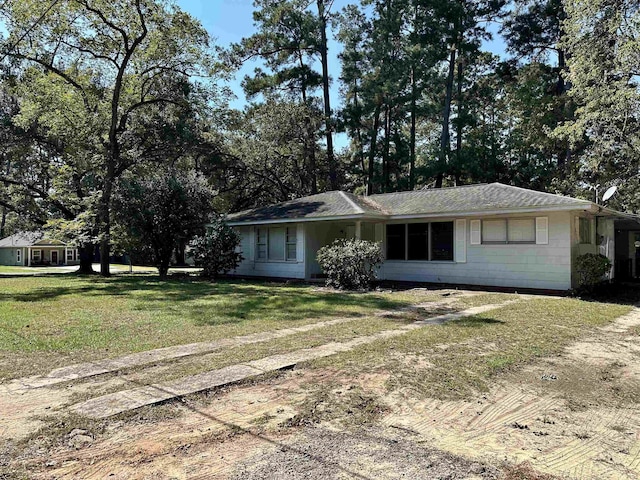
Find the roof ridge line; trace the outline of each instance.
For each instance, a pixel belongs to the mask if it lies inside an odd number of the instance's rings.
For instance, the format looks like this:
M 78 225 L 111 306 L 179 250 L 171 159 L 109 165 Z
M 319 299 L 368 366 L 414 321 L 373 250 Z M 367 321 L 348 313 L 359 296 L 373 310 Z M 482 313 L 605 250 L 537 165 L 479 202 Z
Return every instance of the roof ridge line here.
M 357 212 L 361 214 L 365 213 L 364 209 L 363 209 L 359 206 L 350 198 L 349 197 L 347 193 L 341 190 L 337 190 L 349 204 L 356 209 Z

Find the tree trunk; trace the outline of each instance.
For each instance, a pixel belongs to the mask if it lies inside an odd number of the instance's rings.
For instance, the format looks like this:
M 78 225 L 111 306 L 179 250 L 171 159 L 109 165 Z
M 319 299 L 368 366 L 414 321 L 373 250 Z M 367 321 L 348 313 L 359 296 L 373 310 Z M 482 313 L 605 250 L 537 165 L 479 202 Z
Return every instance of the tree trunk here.
M 309 161 L 309 171 L 311 178 L 311 194 L 318 194 L 317 175 L 317 170 L 314 140 L 315 136 L 309 115 L 305 112 L 305 126 L 307 134 L 303 144 L 303 148 Z M 301 95 L 303 103 L 307 109 L 308 108 L 308 104 L 306 88 L 306 78 L 302 78 Z M 299 63 L 303 72 L 304 70 L 304 63 L 301 53 L 299 56 Z
M 100 274 L 105 277 L 110 277 L 110 231 L 111 221 L 110 215 L 111 197 L 114 180 L 113 176 L 110 172 L 104 179 L 103 191 L 98 209 L 98 216 L 100 239 Z
M 383 192 L 387 193 L 390 189 L 390 167 L 389 162 L 390 140 L 390 107 L 387 105 L 385 109 L 384 139 L 383 156 Z
M 324 107 L 325 125 L 327 148 L 327 158 L 329 169 L 329 179 L 331 190 L 338 190 L 337 168 L 333 148 L 332 125 L 330 101 L 330 91 L 328 65 L 328 53 L 326 29 L 325 0 L 317 0 L 318 13 L 320 21 L 320 29 L 321 37 L 320 50 L 322 69 L 322 75 L 324 102 Z
M 95 273 L 92 266 L 93 261 L 93 257 L 95 249 L 95 245 L 91 244 L 86 245 L 82 245 L 79 249 L 80 260 L 79 261 L 79 268 L 76 273 L 83 274 L 93 274 Z
M 412 190 L 415 188 L 415 174 L 416 152 L 416 129 L 417 111 L 416 113 L 417 105 L 417 88 L 415 74 L 415 65 L 412 65 L 411 70 L 411 116 L 410 139 L 410 164 L 409 185 L 409 189 Z
M 369 155 L 368 175 L 367 184 L 367 195 L 373 194 L 373 186 L 374 166 L 375 156 L 377 141 L 377 137 L 379 126 L 379 120 L 381 107 L 379 103 L 376 107 L 374 115 L 374 122 L 371 137 L 371 141 Z
M 0 238 L 5 238 L 5 233 L 7 214 L 7 209 L 4 205 L 2 208 L 2 214 L 0 220 Z
M 456 141 L 456 167 L 454 171 L 454 176 L 455 186 L 459 186 L 461 182 L 461 175 L 463 166 L 462 163 L 462 150 L 464 109 L 463 94 L 463 65 L 462 61 L 463 57 L 459 55 L 457 65 L 457 97 L 456 101 L 457 105 Z
M 452 98 L 456 58 L 456 46 L 452 44 L 451 48 L 448 73 L 446 85 L 446 93 L 443 113 L 442 130 L 440 144 L 440 163 L 436 181 L 436 188 L 441 188 L 443 184 L 444 172 L 446 168 L 448 155 L 450 148 L 450 133 L 449 128 Z

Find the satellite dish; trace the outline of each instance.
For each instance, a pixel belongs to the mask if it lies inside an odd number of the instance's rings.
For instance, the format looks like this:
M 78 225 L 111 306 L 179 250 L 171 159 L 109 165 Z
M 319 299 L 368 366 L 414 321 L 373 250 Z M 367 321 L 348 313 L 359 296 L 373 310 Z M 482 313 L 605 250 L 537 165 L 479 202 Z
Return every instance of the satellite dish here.
M 616 192 L 617 190 L 617 186 L 612 186 L 605 192 L 602 198 L 602 201 L 605 202 L 611 198 Z

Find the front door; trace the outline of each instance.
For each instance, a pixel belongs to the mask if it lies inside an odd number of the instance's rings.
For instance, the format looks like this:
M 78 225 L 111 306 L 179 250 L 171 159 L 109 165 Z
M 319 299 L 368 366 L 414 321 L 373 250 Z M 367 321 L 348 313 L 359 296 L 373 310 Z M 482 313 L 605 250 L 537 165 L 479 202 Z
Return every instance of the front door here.
M 51 250 L 51 264 L 53 265 L 57 265 L 58 263 L 58 251 L 53 250 L 52 252 Z

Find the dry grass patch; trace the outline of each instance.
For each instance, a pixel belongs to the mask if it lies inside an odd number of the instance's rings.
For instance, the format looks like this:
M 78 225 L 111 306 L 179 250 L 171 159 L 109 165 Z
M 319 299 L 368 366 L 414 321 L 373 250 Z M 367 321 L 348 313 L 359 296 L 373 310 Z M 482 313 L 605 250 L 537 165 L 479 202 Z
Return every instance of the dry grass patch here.
M 390 374 L 389 389 L 410 391 L 414 396 L 450 399 L 467 398 L 479 391 L 487 391 L 493 378 L 499 373 L 519 368 L 538 358 L 556 353 L 590 329 L 603 325 L 628 312 L 631 307 L 566 299 L 537 298 L 521 301 L 487 313 L 450 322 L 443 325 L 420 329 L 402 336 L 365 345 L 348 352 L 310 363 L 317 368 L 329 366 L 340 369 L 347 375 L 355 375 L 361 372 L 384 371 Z M 403 356 L 418 356 L 423 361 L 414 363 L 403 360 Z

